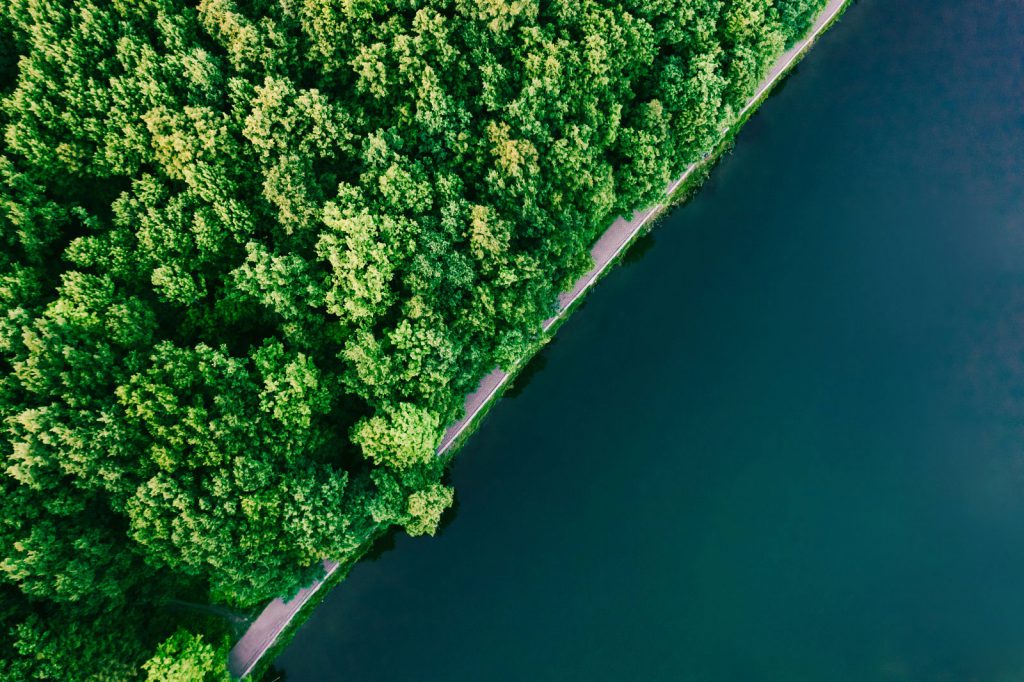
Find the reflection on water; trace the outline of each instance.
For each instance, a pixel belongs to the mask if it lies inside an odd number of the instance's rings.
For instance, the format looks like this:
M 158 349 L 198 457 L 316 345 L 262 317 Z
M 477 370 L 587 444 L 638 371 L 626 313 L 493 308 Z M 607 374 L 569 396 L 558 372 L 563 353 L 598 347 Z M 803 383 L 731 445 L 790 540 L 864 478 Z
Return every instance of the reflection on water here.
M 624 267 L 639 263 L 644 257 L 649 252 L 654 248 L 655 242 L 655 231 L 648 231 L 636 239 L 632 244 L 627 252 L 622 256 L 621 263 Z

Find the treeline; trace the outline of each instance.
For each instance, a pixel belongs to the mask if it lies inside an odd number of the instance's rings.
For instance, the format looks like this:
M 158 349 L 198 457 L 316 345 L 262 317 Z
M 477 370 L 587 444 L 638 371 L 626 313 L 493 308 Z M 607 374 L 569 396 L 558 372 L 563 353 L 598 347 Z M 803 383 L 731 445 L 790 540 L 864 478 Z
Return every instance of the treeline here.
M 413 534 L 432 533 L 452 497 L 433 452 L 445 425 L 458 417 L 464 396 L 495 363 L 508 367 L 531 345 L 560 292 L 590 266 L 588 247 L 613 216 L 652 201 L 673 174 L 707 150 L 787 43 L 804 33 L 824 0 L 395 0 L 6 0 L 0 16 L 0 414 L 4 463 L 0 562 L 0 679 L 215 679 L 222 676 L 227 627 L 171 604 L 171 600 L 207 601 L 244 609 L 293 590 L 313 575 L 320 557 L 348 557 L 383 525 L 399 524 Z

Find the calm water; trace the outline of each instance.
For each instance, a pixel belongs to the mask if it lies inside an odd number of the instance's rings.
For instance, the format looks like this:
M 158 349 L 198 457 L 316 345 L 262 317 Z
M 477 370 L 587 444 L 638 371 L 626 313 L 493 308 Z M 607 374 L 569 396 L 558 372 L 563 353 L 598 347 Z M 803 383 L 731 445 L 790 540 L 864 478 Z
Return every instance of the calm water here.
M 698 199 L 666 220 L 627 265 L 610 274 L 540 358 L 522 390 L 494 411 L 452 468 L 459 508 L 438 538 L 397 538 L 393 550 L 357 567 L 305 625 L 275 665 L 288 682 L 331 680 L 728 680 L 733 681 L 1024 680 L 1024 4 L 1018 0 L 861 0 L 751 122 Z

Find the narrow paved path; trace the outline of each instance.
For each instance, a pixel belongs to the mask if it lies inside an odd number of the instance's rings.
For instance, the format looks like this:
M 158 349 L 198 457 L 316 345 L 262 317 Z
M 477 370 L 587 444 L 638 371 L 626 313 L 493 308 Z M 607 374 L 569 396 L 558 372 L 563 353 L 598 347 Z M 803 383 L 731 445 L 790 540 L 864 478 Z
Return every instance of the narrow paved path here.
M 237 677 L 247 676 L 300 610 L 339 566 L 338 562 L 323 560 L 326 577 L 301 590 L 291 601 L 276 599 L 269 603 L 231 650 L 229 657 L 229 670 Z M 558 314 L 542 323 L 545 332 L 584 294 L 649 221 L 665 207 L 659 203 L 637 212 L 628 219 L 621 217 L 615 220 L 595 243 L 591 251 L 594 267 L 579 279 L 571 290 L 558 296 Z M 806 37 L 780 56 L 737 118 L 741 118 L 785 73 L 849 0 L 829 0 Z M 509 379 L 508 374 L 497 368 L 484 377 L 477 389 L 466 397 L 465 417 L 449 427 L 442 438 L 437 450 L 438 456 L 447 451 Z M 703 162 L 698 162 L 691 165 L 666 188 L 666 200 Z

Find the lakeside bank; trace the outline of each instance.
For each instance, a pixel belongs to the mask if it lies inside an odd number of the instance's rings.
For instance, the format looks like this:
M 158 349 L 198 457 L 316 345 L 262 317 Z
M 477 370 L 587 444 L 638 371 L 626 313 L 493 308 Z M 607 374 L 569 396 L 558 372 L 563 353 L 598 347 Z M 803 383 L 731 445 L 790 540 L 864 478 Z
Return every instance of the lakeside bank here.
M 898 680 L 1018 680 L 1024 668 L 1021 577 L 1024 573 L 1024 490 L 1020 473 L 1024 274 L 1024 134 L 1017 103 L 1005 93 L 1020 91 L 1024 7 L 1014 3 L 979 6 L 944 0 L 861 0 L 749 122 L 686 210 L 669 212 L 575 312 L 459 452 L 449 471 L 457 502 L 433 539 L 393 533 L 324 598 L 268 671 L 292 682 L 659 680 L 894 682 Z
M 629 247 L 662 212 L 690 190 L 690 182 L 715 163 L 719 154 L 761 103 L 807 52 L 817 38 L 839 18 L 852 0 L 829 0 L 812 25 L 807 35 L 778 57 L 770 70 L 731 126 L 725 129 L 716 147 L 707 158 L 692 164 L 666 187 L 664 200 L 633 214 L 629 219 L 618 217 L 592 247 L 593 268 L 578 280 L 573 289 L 559 296 L 557 314 L 543 323 L 544 336 L 510 373 L 497 368 L 484 377 L 479 387 L 466 398 L 465 417 L 447 429 L 438 447 L 437 456 L 450 457 L 479 424 L 510 382 L 557 330 L 559 324 L 567 318 L 597 281 L 614 266 Z M 275 599 L 264 608 L 230 651 L 229 670 L 235 677 L 242 678 L 252 675 L 266 665 L 271 653 L 287 643 L 288 637 L 315 605 L 315 599 L 343 578 L 356 561 L 343 565 L 324 559 L 324 577 L 301 590 L 290 600 Z

